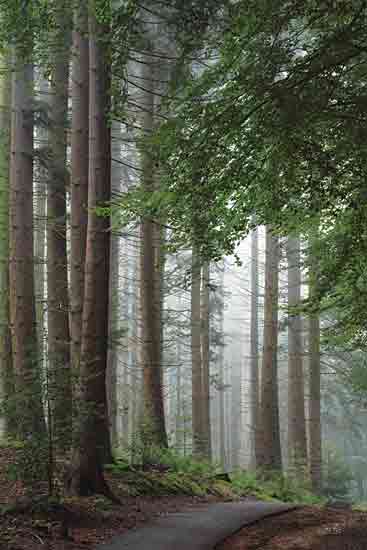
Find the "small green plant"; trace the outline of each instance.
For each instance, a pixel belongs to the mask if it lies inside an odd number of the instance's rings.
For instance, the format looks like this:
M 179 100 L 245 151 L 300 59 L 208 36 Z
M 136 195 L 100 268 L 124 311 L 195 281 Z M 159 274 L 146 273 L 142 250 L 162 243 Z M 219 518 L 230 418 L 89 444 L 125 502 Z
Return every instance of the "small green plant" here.
M 41 436 L 36 438 L 34 435 L 23 442 L 16 444 L 17 451 L 15 461 L 8 467 L 8 474 L 11 479 L 16 480 L 21 480 L 27 491 L 32 492 L 36 491 L 39 487 L 41 483 L 48 481 L 49 477 L 49 451 L 47 438 Z
M 321 503 L 321 499 L 312 494 L 304 477 L 298 479 L 293 476 L 288 476 L 275 472 L 251 472 L 239 470 L 233 473 L 232 480 L 232 485 L 236 492 L 242 496 L 247 495 L 251 495 L 263 500 L 278 500 L 286 502 L 309 504 L 316 504 Z
M 343 460 L 339 453 L 334 449 L 328 448 L 325 454 L 325 458 L 323 474 L 323 493 L 326 498 L 332 500 L 343 500 L 347 501 L 350 500 L 351 483 L 353 480 L 353 475 L 351 469 Z

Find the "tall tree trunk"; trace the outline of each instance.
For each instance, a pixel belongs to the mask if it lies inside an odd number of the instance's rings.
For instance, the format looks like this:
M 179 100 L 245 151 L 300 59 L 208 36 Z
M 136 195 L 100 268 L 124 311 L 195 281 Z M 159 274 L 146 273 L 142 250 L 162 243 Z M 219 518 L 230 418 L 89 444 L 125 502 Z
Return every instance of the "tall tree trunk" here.
M 260 404 L 259 399 L 259 337 L 258 318 L 259 296 L 259 280 L 258 257 L 258 230 L 257 228 L 252 232 L 251 239 L 251 308 L 250 331 L 250 366 L 251 392 L 250 405 L 251 409 L 250 413 L 251 423 L 251 437 L 252 467 L 256 469 L 260 456 L 259 429 L 259 408 Z
M 45 306 L 46 296 L 46 193 L 48 178 L 48 172 L 43 153 L 48 147 L 48 132 L 45 125 L 40 124 L 36 129 L 36 138 L 38 142 L 38 161 L 35 165 L 36 171 L 34 186 L 34 216 L 35 220 L 34 227 L 34 245 L 35 265 L 34 269 L 35 275 L 35 292 L 38 347 L 40 370 L 42 373 L 46 373 L 47 363 L 47 349 L 46 320 L 46 310 Z M 39 99 L 48 106 L 49 92 L 49 84 L 44 75 L 40 74 L 38 76 L 40 94 Z
M 161 250 L 162 234 L 161 227 L 158 221 L 147 218 L 143 218 L 141 226 L 141 248 L 140 252 L 141 266 L 141 284 L 140 293 L 142 320 L 142 355 L 144 406 L 143 418 L 146 443 L 148 444 L 167 447 L 167 440 L 165 422 L 163 396 L 162 355 L 162 296 L 161 292 L 162 254 Z M 154 127 L 154 115 L 155 111 L 154 102 L 154 72 L 149 58 L 143 69 L 144 93 L 142 103 L 142 127 L 146 136 L 150 136 Z M 155 190 L 155 165 L 150 151 L 142 150 L 142 183 L 144 191 L 148 194 Z
M 226 432 L 225 425 L 225 375 L 224 352 L 224 342 L 225 338 L 224 329 L 224 283 L 225 263 L 219 269 L 220 280 L 219 278 L 218 290 L 220 293 L 218 299 L 219 303 L 218 308 L 218 331 L 221 339 L 218 352 L 218 380 L 219 384 L 218 399 L 218 453 L 221 464 L 225 467 L 227 463 L 226 441 L 225 436 Z
M 75 4 L 72 56 L 72 86 L 71 90 L 72 98 L 71 158 L 71 201 L 70 224 L 70 321 L 71 343 L 71 358 L 74 377 L 79 373 L 84 289 L 84 275 L 86 250 L 88 189 L 89 135 L 89 53 L 88 30 L 88 2 L 85 0 Z
M 279 419 L 277 357 L 278 335 L 278 280 L 279 246 L 278 238 L 273 235 L 271 229 L 267 226 L 266 231 L 265 293 L 264 325 L 263 346 L 263 356 L 261 378 L 261 455 L 259 466 L 267 470 L 281 470 L 282 465 L 280 444 Z
M 231 361 L 231 375 L 230 379 L 231 389 L 231 394 L 230 407 L 228 412 L 228 416 L 230 420 L 229 430 L 230 432 L 230 466 L 231 470 L 238 468 L 241 464 L 242 428 L 243 424 L 242 419 L 242 377 L 240 361 Z
M 12 115 L 10 177 L 10 256 L 9 267 L 11 331 L 17 407 L 17 433 L 23 440 L 31 434 L 35 435 L 44 433 L 45 427 L 42 403 L 42 394 L 38 363 L 34 284 L 33 225 L 33 64 L 25 61 L 18 49 L 15 49 L 13 80 L 12 85 Z
M 201 317 L 201 345 L 202 367 L 202 419 L 203 439 L 202 446 L 203 456 L 210 461 L 212 453 L 211 446 L 210 404 L 210 337 L 209 339 L 210 324 L 210 266 L 208 262 L 204 262 L 202 270 Z
M 288 463 L 290 467 L 306 466 L 307 462 L 307 447 L 305 417 L 303 362 L 302 321 L 300 314 L 295 314 L 291 311 L 288 317 Z M 299 237 L 289 237 L 287 241 L 288 275 L 288 307 L 293 308 L 299 306 L 301 301 L 301 278 L 300 255 L 300 242 Z
M 54 66 L 51 77 L 51 123 L 49 135 L 51 155 L 47 196 L 47 260 L 48 282 L 48 313 L 49 377 L 50 385 L 49 389 L 52 414 L 53 440 L 60 449 L 67 449 L 71 442 L 72 420 L 72 400 L 70 354 L 69 306 L 66 232 L 66 191 L 68 175 L 66 167 L 68 92 L 70 44 L 71 23 L 68 0 L 58 0 L 55 4 L 55 30 L 53 38 L 53 46 Z
M 182 348 L 181 339 L 182 337 L 179 333 L 177 337 L 176 348 L 177 349 L 176 356 L 177 365 L 176 372 L 176 400 L 175 423 L 175 448 L 178 453 L 182 453 L 184 449 L 184 440 L 185 420 L 183 414 L 183 405 L 182 386 L 183 382 L 182 377 Z M 181 303 L 181 299 L 179 303 Z
M 13 406 L 15 397 L 10 328 L 9 293 L 9 164 L 10 142 L 10 126 L 11 82 L 10 61 L 8 57 L 2 57 L 1 60 L 5 67 L 5 71 L 0 80 L 0 287 L 1 291 L 0 296 L 0 361 L 1 395 L 3 410 L 2 432 L 8 437 L 16 436 L 16 422 Z
M 320 389 L 321 379 L 320 354 L 320 323 L 319 314 L 316 312 L 310 315 L 309 322 L 309 425 L 309 462 L 310 476 L 313 490 L 316 494 L 320 494 L 322 489 L 322 451 L 321 412 L 321 393 Z M 315 291 L 317 277 L 314 264 L 311 258 L 310 289 L 310 296 L 312 297 Z
M 117 339 L 118 329 L 118 319 L 119 311 L 118 288 L 119 264 L 119 238 L 117 234 L 111 234 L 110 264 L 110 282 L 109 287 L 110 309 L 108 347 L 107 379 L 108 411 L 110 430 L 111 445 L 114 449 L 118 444 L 117 421 L 117 375 L 118 353 L 119 343 Z
M 201 347 L 201 337 L 200 333 L 201 321 L 200 300 L 201 302 L 201 265 L 199 256 L 195 245 L 193 245 L 192 254 L 191 306 L 191 350 L 192 372 L 192 426 L 193 448 L 193 454 L 198 457 L 204 456 L 203 427 L 203 403 L 202 405 L 203 393 L 202 358 Z
M 90 119 L 89 136 L 90 140 L 89 159 L 89 191 L 86 259 L 80 371 L 80 387 L 81 405 L 79 413 L 79 436 L 74 452 L 71 488 L 74 493 L 85 495 L 95 492 L 113 498 L 103 476 L 103 463 L 112 460 L 109 440 L 106 383 L 108 337 L 109 291 L 110 222 L 108 218 L 97 215 L 96 208 L 109 205 L 111 196 L 111 139 L 108 116 L 110 109 L 110 54 L 108 40 L 110 26 L 99 24 L 91 13 L 89 26 L 90 46 Z
M 111 445 L 114 449 L 118 444 L 117 413 L 117 379 L 118 357 L 118 350 L 120 343 L 118 338 L 120 306 L 119 293 L 119 270 L 120 238 L 118 232 L 112 232 L 110 242 L 110 257 L 109 306 L 109 338 L 107 372 L 107 385 L 108 405 Z M 121 149 L 121 131 L 119 123 L 112 123 L 112 158 L 119 160 Z M 115 162 L 112 166 L 111 185 L 112 199 L 115 199 L 121 188 L 121 166 Z

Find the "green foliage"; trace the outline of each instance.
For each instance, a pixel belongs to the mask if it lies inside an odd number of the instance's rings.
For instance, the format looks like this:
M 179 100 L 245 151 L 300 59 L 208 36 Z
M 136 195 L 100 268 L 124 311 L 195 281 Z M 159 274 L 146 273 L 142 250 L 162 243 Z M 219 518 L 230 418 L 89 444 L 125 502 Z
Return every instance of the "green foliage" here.
M 367 503 L 365 502 L 361 502 L 357 504 L 356 503 L 353 507 L 353 511 L 354 510 L 362 512 L 367 512 Z
M 180 472 L 205 477 L 212 477 L 220 472 L 220 467 L 205 460 L 197 460 L 191 456 L 184 456 L 176 452 L 172 449 L 160 449 L 157 454 L 157 462 L 166 466 L 171 470 L 178 473 Z
M 196 241 L 203 255 L 216 259 L 233 252 L 237 242 L 251 227 L 250 220 L 255 211 L 257 223 L 271 225 L 283 234 L 295 231 L 311 238 L 317 224 L 320 234 L 320 246 L 314 251 L 318 288 L 311 308 L 338 309 L 338 321 L 328 333 L 328 338 L 336 337 L 355 346 L 366 345 L 364 328 L 367 322 L 366 211 L 365 181 L 366 175 L 366 103 L 364 66 L 366 62 L 365 38 L 367 7 L 362 0 L 351 2 L 344 0 L 326 10 L 312 0 L 306 1 L 301 10 L 297 0 L 259 3 L 240 0 L 227 9 L 221 7 L 225 23 L 215 41 L 209 41 L 204 55 L 211 60 L 204 69 L 187 74 L 177 82 L 176 94 L 172 93 L 168 108 L 171 116 L 158 130 L 151 142 L 162 167 L 161 185 L 158 192 L 146 199 L 140 194 L 129 196 L 126 207 L 136 214 L 145 208 L 150 214 L 164 217 L 172 230 L 171 245 L 178 247 Z
M 250 495 L 262 500 L 279 500 L 285 502 L 309 504 L 317 504 L 321 502 L 319 498 L 311 493 L 309 485 L 304 478 L 300 479 L 290 476 L 283 475 L 276 472 L 264 474 L 260 472 L 251 472 L 239 470 L 232 475 L 232 487 L 240 496 Z
M 152 494 L 156 495 L 181 494 L 200 496 L 211 494 L 232 499 L 237 497 L 252 496 L 262 500 L 278 500 L 286 502 L 309 504 L 318 504 L 323 501 L 311 493 L 308 483 L 303 475 L 301 480 L 293 476 L 284 476 L 277 473 L 267 474 L 238 470 L 229 475 L 229 481 L 224 478 L 219 466 L 196 460 L 191 456 L 184 457 L 171 450 L 163 449 L 156 451 L 156 463 L 151 465 L 149 470 L 144 470 L 140 467 L 130 466 L 125 456 L 117 457 L 115 463 L 108 466 L 108 470 L 119 478 L 120 487 L 128 494 L 133 495 Z
M 49 483 L 51 473 L 49 467 L 49 450 L 47 438 L 40 436 L 38 437 L 34 434 L 25 441 L 13 443 L 12 446 L 16 448 L 16 460 L 8 467 L 8 474 L 11 479 L 21 481 L 26 490 L 31 493 L 38 492 L 43 483 Z
M 324 463 L 323 480 L 323 493 L 326 498 L 334 500 L 350 500 L 351 483 L 353 479 L 353 475 L 351 469 L 342 459 L 340 455 L 336 450 L 328 449 L 326 453 L 326 459 Z

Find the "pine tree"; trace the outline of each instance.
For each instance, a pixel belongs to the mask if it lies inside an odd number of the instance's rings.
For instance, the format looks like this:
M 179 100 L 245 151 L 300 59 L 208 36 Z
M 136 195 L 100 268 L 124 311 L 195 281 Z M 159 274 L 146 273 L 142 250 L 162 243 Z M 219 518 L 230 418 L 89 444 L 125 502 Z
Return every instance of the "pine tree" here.
M 250 340 L 250 362 L 251 394 L 250 402 L 251 412 L 251 438 L 252 460 L 252 465 L 255 469 L 260 458 L 259 438 L 259 408 L 260 404 L 259 399 L 259 337 L 258 318 L 259 296 L 258 242 L 258 229 L 256 228 L 251 235 L 251 285 Z
M 89 18 L 90 78 L 89 110 L 90 114 L 89 139 L 89 173 L 88 218 L 82 333 L 80 372 L 80 397 L 78 424 L 78 438 L 75 443 L 70 486 L 72 492 L 82 495 L 86 495 L 94 492 L 103 494 L 114 499 L 104 479 L 103 472 L 103 463 L 112 462 L 108 425 L 106 378 L 108 339 L 110 242 L 109 217 L 99 215 L 98 208 L 109 206 L 111 197 L 111 137 L 108 116 L 110 109 L 110 48 L 107 38 L 110 32 L 109 25 L 97 22 L 96 17 L 91 10 Z
M 69 309 L 66 228 L 66 190 L 69 178 L 66 166 L 68 94 L 71 23 L 69 0 L 56 0 L 54 7 L 55 28 L 52 41 L 53 67 L 51 73 L 50 105 L 51 119 L 49 134 L 50 151 L 49 176 L 47 191 L 47 246 L 48 326 L 49 390 L 52 410 L 53 438 L 60 448 L 68 448 L 71 442 L 72 383 L 71 378 L 70 350 Z
M 291 466 L 305 466 L 307 462 L 307 448 L 305 418 L 303 361 L 302 322 L 300 314 L 291 311 L 288 317 L 288 368 L 289 372 L 288 379 L 288 464 Z M 301 278 L 300 255 L 300 242 L 299 237 L 289 237 L 287 241 L 288 273 L 288 308 L 294 308 L 300 305 L 301 301 Z
M 0 231 L 0 287 L 1 291 L 0 298 L 0 359 L 1 395 L 4 406 L 4 432 L 6 436 L 11 437 L 16 435 L 16 421 L 14 417 L 14 409 L 12 405 L 15 397 L 10 328 L 9 293 L 9 171 L 10 135 L 11 116 L 10 112 L 11 90 L 11 77 L 9 56 L 2 56 L 1 63 L 5 69 L 0 79 Z
M 209 460 L 211 459 L 211 447 L 210 404 L 210 320 L 210 266 L 209 262 L 204 262 L 202 268 L 201 308 L 201 348 L 202 370 L 202 416 L 203 456 Z
M 258 466 L 268 470 L 281 470 L 282 466 L 279 427 L 278 380 L 277 352 L 278 342 L 278 275 L 279 253 L 279 242 L 277 237 L 273 235 L 271 228 L 267 226 L 266 231 L 265 291 L 264 331 L 263 338 L 263 357 L 261 375 L 261 403 L 260 407 L 261 413 L 260 427 L 261 431 L 261 453 Z
M 82 1 L 74 8 L 74 28 L 73 32 L 71 88 L 72 102 L 71 155 L 71 202 L 70 225 L 70 321 L 71 343 L 71 358 L 74 376 L 79 373 L 84 289 L 84 278 L 86 246 L 88 192 L 89 133 L 89 53 L 88 30 L 88 1 Z
M 143 382 L 144 406 L 143 420 L 146 440 L 150 439 L 151 444 L 164 447 L 168 445 L 165 424 L 163 396 L 162 349 L 162 258 L 162 230 L 159 220 L 143 217 L 141 224 L 141 242 L 140 255 L 141 283 L 140 290 L 141 312 L 142 317 L 141 321 Z M 141 101 L 141 114 L 142 128 L 147 139 L 153 132 L 155 121 L 154 117 L 155 113 L 155 75 L 152 58 L 147 57 L 144 62 L 142 73 L 144 88 Z M 142 155 L 142 185 L 145 193 L 149 196 L 156 188 L 155 162 L 147 146 L 143 146 Z
M 33 112 L 33 66 L 29 59 L 25 59 L 24 45 L 14 47 L 12 91 L 10 183 L 10 248 L 9 267 L 10 297 L 10 315 L 16 402 L 17 408 L 17 433 L 23 441 L 31 435 L 42 435 L 45 430 L 41 385 L 38 361 L 34 284 L 33 201 L 33 155 L 34 151 L 33 138 L 34 119 Z

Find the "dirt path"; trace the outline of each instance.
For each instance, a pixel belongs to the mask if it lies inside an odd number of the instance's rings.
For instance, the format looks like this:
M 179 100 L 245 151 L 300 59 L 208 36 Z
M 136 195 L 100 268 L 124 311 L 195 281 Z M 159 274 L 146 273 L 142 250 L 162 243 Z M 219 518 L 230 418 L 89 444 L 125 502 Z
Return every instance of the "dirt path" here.
M 280 514 L 295 507 L 284 504 L 259 502 L 255 501 L 242 501 L 240 502 L 215 503 L 203 508 L 190 510 L 182 513 L 174 514 L 115 538 L 112 542 L 99 546 L 97 550 L 213 550 L 216 545 L 243 527 L 266 517 Z
M 218 546 L 216 550 L 346 550 L 367 550 L 367 513 L 333 508 L 304 507 L 275 518 L 269 518 L 247 528 L 243 529 Z

